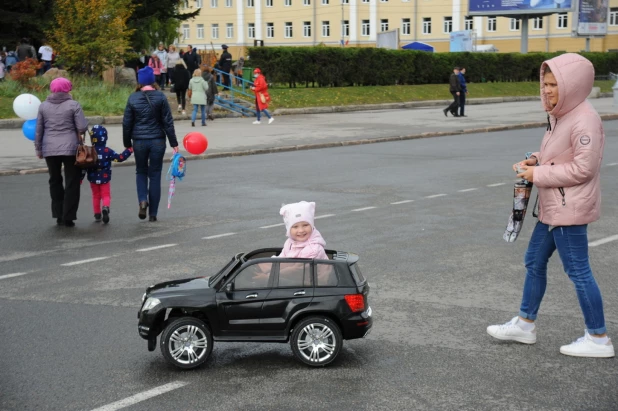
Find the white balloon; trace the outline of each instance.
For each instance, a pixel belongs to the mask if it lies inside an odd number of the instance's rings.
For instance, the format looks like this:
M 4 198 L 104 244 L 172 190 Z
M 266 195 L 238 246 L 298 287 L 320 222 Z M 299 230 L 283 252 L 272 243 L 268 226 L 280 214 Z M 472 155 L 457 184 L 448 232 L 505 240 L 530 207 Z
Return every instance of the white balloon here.
M 25 120 L 32 120 L 37 118 L 39 108 L 41 101 L 35 96 L 31 94 L 22 94 L 15 98 L 13 104 L 13 108 L 16 115 L 21 118 Z

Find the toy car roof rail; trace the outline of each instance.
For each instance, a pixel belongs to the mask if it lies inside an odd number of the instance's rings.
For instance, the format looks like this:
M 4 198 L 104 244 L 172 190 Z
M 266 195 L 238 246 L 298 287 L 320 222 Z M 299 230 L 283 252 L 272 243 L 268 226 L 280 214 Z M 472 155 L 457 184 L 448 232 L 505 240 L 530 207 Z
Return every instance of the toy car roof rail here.
M 359 260 L 359 256 L 356 254 L 347 252 L 331 250 L 326 250 L 327 255 L 328 254 L 333 254 L 333 260 L 344 261 L 345 261 L 350 265 L 351 265 L 355 263 Z

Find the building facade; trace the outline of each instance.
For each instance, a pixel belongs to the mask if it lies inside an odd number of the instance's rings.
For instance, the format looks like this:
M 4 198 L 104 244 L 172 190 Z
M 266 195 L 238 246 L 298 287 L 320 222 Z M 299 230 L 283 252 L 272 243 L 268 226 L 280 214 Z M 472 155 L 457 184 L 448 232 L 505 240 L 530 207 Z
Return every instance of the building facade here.
M 221 44 L 227 44 L 235 59 L 246 52 L 246 47 L 254 45 L 257 40 L 265 46 L 310 46 L 314 45 L 372 47 L 376 45 L 376 33 L 399 29 L 400 46 L 413 41 L 424 42 L 434 47 L 437 52 L 449 51 L 450 31 L 473 30 L 474 45 L 492 45 L 500 52 L 519 52 L 521 43 L 521 20 L 502 17 L 471 17 L 467 15 L 469 0 L 185 0 L 181 7 L 190 10 L 201 8 L 199 16 L 189 21 L 182 22 L 178 42 L 181 47 L 191 45 L 200 49 L 214 48 L 219 53 Z M 585 38 L 573 36 L 573 12 L 529 19 L 528 52 L 581 51 L 585 49 Z M 618 0 L 610 0 L 610 10 L 607 36 L 590 39 L 590 51 L 618 50 Z

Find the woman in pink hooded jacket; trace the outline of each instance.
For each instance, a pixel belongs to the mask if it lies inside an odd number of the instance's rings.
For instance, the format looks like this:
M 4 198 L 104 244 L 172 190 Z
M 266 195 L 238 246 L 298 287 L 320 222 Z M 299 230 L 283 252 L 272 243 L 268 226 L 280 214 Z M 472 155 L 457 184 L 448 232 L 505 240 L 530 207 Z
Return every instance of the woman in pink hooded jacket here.
M 536 342 L 536 328 L 534 323 L 547 285 L 547 266 L 549 258 L 557 250 L 565 271 L 574 284 L 586 326 L 585 335 L 574 342 L 559 348 L 562 354 L 581 357 L 614 357 L 614 349 L 606 331 L 601 293 L 590 268 L 588 252 L 587 225 L 600 217 L 601 198 L 600 189 L 600 170 L 604 145 L 604 133 L 601 119 L 587 98 L 591 91 L 594 79 L 594 69 L 590 61 L 579 55 L 568 53 L 544 62 L 541 67 L 541 96 L 544 107 L 548 114 L 548 127 L 541 144 L 541 151 L 533 154 L 531 158 L 513 166 L 519 166 L 525 170 L 517 176 L 534 183 L 538 187 L 539 205 L 539 220 L 534 229 L 525 257 L 526 275 L 519 315 L 505 324 L 489 326 L 486 331 L 496 339 L 532 344 Z

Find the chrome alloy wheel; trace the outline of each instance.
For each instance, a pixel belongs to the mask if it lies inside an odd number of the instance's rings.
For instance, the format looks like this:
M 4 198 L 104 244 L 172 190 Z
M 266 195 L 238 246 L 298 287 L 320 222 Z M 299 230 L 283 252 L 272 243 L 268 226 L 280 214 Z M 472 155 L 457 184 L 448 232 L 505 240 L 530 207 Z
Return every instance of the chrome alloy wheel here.
M 333 332 L 327 325 L 318 323 L 313 323 L 304 327 L 298 336 L 297 342 L 297 346 L 301 355 L 309 362 L 316 363 L 321 363 L 328 360 L 335 352 L 337 342 L 335 334 Z
M 199 328 L 193 325 L 183 325 L 174 331 L 169 339 L 169 353 L 174 360 L 181 364 L 186 365 L 195 363 L 204 357 L 208 350 L 208 342 L 205 333 Z

